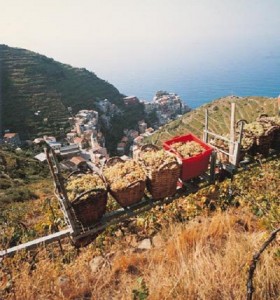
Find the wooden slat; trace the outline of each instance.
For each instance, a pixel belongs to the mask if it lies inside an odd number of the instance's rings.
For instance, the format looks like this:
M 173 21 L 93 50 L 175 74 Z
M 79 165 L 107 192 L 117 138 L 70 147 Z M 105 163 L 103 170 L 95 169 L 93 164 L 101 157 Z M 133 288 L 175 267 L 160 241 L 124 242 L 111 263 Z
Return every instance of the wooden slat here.
M 204 130 L 204 132 L 218 138 L 223 140 L 229 143 L 230 143 L 232 142 L 228 139 L 218 134 L 212 132 L 208 130 Z
M 74 217 L 71 211 L 71 205 L 69 199 L 68 199 L 66 190 L 64 185 L 63 180 L 57 159 L 54 150 L 50 147 L 44 149 L 49 166 L 53 179 L 56 189 L 55 193 L 59 200 L 61 205 L 65 220 L 70 227 L 71 227 L 73 231 L 74 231 L 78 230 L 75 228 L 76 224 L 74 220 Z
M 230 160 L 229 158 L 230 163 L 234 163 L 235 159 L 234 158 L 234 144 L 233 144 L 235 140 L 235 115 L 236 107 L 235 103 L 231 103 L 231 112 L 230 129 L 230 139 L 231 143 L 229 145 Z
M 71 234 L 72 230 L 70 228 L 65 230 L 64 230 L 36 239 L 29 242 L 24 243 L 17 246 L 12 247 L 5 250 L 1 250 L 0 253 L 0 257 L 13 254 L 18 251 L 25 249 L 25 250 L 29 250 L 41 244 L 47 245 L 45 244 L 47 244 L 61 239 Z
M 214 148 L 218 151 L 217 152 L 225 153 L 224 154 L 230 157 L 231 155 L 230 156 L 229 152 L 227 152 L 219 148 L 214 145 L 212 145 L 210 146 Z

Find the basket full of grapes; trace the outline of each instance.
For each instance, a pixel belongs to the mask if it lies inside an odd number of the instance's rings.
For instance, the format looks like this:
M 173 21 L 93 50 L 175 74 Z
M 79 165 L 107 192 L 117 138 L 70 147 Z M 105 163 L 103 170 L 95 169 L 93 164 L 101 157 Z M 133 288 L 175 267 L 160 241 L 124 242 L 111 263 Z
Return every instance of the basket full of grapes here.
M 181 169 L 181 166 L 178 161 L 175 155 L 167 152 L 163 149 L 159 149 L 156 145 L 148 144 L 147 145 L 143 145 L 140 149 L 138 160 L 142 165 L 144 170 L 147 177 L 147 188 L 154 200 L 160 199 L 172 196 L 176 193 L 177 185 Z
M 146 186 L 146 176 L 140 164 L 136 160 L 132 159 L 125 161 L 118 157 L 111 157 L 106 163 L 103 169 L 103 173 L 109 188 L 109 191 L 119 204 L 123 207 L 130 206 L 140 201 L 144 195 L 144 193 Z
M 94 174 L 86 174 L 81 176 L 75 177 L 70 177 L 66 184 L 66 188 L 67 196 L 69 200 L 74 211 L 74 213 L 80 223 L 84 226 L 89 226 L 97 222 L 101 219 L 104 214 L 106 210 L 107 200 L 107 190 L 105 182 L 102 177 L 98 174 L 92 173 Z
M 261 123 L 266 130 L 271 139 L 271 148 L 280 150 L 280 117 L 278 116 L 269 116 L 265 114 L 261 114 L 257 120 L 257 121 Z

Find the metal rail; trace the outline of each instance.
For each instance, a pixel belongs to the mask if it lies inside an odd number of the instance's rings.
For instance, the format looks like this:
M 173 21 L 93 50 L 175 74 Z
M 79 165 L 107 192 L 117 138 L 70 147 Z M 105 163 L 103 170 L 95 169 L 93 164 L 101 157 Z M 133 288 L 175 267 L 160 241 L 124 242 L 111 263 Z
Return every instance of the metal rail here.
M 101 220 L 99 222 L 88 227 L 84 227 L 77 218 L 71 204 L 68 199 L 64 185 L 55 155 L 52 149 L 46 149 L 45 151 L 54 182 L 55 188 L 55 194 L 59 202 L 64 215 L 65 220 L 68 226 L 68 228 L 59 232 L 54 233 L 8 249 L 0 251 L 0 257 L 13 254 L 20 250 L 27 249 L 25 250 L 31 249 L 39 245 L 44 245 L 70 236 L 74 243 L 74 244 L 85 237 L 93 236 L 107 227 L 121 222 L 129 218 L 149 210 L 158 205 L 168 204 L 177 199 L 181 195 L 188 195 L 199 190 L 190 183 L 182 183 L 182 187 L 178 187 L 176 194 L 171 197 L 167 197 L 163 199 L 155 200 L 145 195 L 141 201 L 128 207 L 105 213 Z M 210 165 L 210 172 L 204 174 L 199 178 L 207 185 L 213 183 L 215 179 L 215 174 L 216 154 L 214 151 L 211 156 Z
M 39 245 L 46 245 L 53 242 L 61 239 L 65 237 L 70 236 L 71 231 L 69 227 L 68 229 L 63 230 L 46 236 L 38 238 L 34 240 L 9 248 L 5 250 L 1 250 L 0 253 L 0 257 L 2 257 L 16 253 L 16 252 L 24 249 L 26 250 L 30 250 L 34 248 Z
M 146 196 L 139 202 L 129 207 L 123 208 L 110 212 L 106 213 L 99 222 L 93 225 L 88 227 L 84 227 L 81 225 L 78 233 L 73 232 L 72 239 L 75 241 L 87 236 L 97 233 L 106 228 L 112 225 L 117 224 L 129 218 L 133 217 L 151 209 L 158 205 L 162 205 L 171 203 L 175 200 L 181 195 L 185 195 L 185 196 L 197 191 L 197 189 L 195 189 L 189 185 L 183 183 L 183 187 L 177 189 L 177 193 L 171 197 L 167 197 L 163 199 L 154 200 Z M 189 188 L 188 192 L 183 193 L 184 188 Z

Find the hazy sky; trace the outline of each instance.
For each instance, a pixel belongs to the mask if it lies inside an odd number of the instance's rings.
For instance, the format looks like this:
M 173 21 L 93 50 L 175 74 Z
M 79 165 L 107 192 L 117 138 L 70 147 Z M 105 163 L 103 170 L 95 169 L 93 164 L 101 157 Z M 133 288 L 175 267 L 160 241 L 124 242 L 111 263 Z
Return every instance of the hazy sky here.
M 206 54 L 215 51 L 222 57 L 238 48 L 241 54 L 243 49 L 254 45 L 254 52 L 257 48 L 258 43 L 263 47 L 273 41 L 280 40 L 280 0 L 74 0 L 0 0 L 0 43 L 15 47 L 25 48 L 48 56 L 65 63 L 78 67 L 85 67 L 93 71 L 99 76 L 109 81 L 120 76 L 120 69 L 126 72 L 137 69 L 143 73 L 146 65 L 153 64 L 174 63 L 187 53 L 191 64 L 192 58 L 200 57 L 202 62 Z

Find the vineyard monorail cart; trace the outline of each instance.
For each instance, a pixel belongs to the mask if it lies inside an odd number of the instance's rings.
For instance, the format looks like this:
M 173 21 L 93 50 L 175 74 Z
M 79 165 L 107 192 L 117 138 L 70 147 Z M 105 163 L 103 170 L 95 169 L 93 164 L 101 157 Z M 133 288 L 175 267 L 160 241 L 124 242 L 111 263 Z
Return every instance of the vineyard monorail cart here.
M 89 226 L 85 226 L 79 221 L 73 208 L 68 198 L 63 179 L 55 153 L 52 149 L 47 149 L 46 152 L 47 158 L 54 181 L 55 187 L 55 193 L 63 213 L 64 217 L 69 229 L 69 235 L 75 244 L 79 245 L 83 238 L 93 236 L 107 227 L 111 225 L 119 223 L 129 218 L 151 209 L 155 206 L 170 203 L 178 197 L 177 193 L 173 196 L 155 200 L 145 194 L 141 201 L 133 205 L 105 213 L 101 220 Z M 215 152 L 211 157 L 211 166 L 208 173 L 203 174 L 203 178 L 207 184 L 213 182 L 215 174 Z M 178 187 L 177 192 L 187 194 L 186 190 Z

